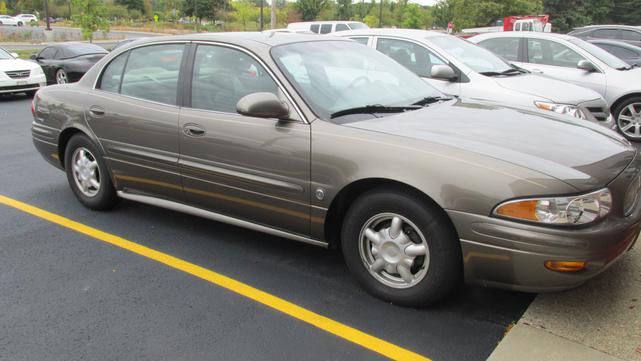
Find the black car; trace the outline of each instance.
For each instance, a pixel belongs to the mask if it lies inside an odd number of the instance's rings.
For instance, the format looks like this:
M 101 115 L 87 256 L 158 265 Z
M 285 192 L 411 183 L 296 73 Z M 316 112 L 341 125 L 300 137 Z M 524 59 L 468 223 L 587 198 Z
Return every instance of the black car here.
M 602 39 L 603 40 L 590 40 L 590 42 L 616 56 L 631 65 L 641 66 L 641 47 L 634 46 L 629 44 L 618 41 Z
M 47 47 L 40 51 L 39 54 L 32 57 L 42 68 L 47 78 L 47 84 L 64 84 L 78 81 L 91 67 L 108 53 L 104 48 L 90 43 L 64 43 Z
M 574 29 L 572 32 L 567 34 L 573 36 L 586 40 L 603 39 L 618 40 L 629 44 L 641 47 L 641 26 L 611 25 L 592 25 Z

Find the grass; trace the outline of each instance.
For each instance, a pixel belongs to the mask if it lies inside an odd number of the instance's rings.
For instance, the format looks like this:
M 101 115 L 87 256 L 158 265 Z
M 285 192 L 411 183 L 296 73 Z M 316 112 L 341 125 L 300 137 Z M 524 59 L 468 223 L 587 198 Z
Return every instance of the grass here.
M 25 59 L 25 60 L 29 59 L 31 55 L 34 55 L 38 53 L 40 51 L 37 49 L 26 49 L 22 50 L 9 50 L 10 52 L 14 52 L 18 54 L 20 59 Z

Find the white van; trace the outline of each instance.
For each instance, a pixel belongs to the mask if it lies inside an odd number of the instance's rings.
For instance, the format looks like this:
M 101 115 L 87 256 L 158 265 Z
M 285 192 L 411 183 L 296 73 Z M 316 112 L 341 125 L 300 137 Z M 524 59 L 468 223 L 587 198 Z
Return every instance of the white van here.
M 365 29 L 370 28 L 365 24 L 361 22 L 353 21 L 314 21 L 312 22 L 297 22 L 288 24 L 287 29 L 298 31 L 309 31 L 313 33 L 321 34 L 325 34 L 342 31 L 350 30 Z

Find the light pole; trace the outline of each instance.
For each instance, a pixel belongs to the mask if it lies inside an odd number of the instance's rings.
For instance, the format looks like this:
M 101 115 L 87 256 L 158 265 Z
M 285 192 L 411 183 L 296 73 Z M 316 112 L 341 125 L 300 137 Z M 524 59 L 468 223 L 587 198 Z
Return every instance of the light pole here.
M 277 17 L 276 19 L 277 5 L 276 0 L 271 0 L 271 12 L 270 16 L 271 20 L 271 29 L 275 29 L 277 26 Z
M 46 21 L 46 30 L 50 31 L 51 30 L 49 18 L 48 4 L 48 0 L 44 0 L 44 9 Z
M 383 18 L 382 20 L 383 12 L 383 0 L 380 0 L 379 15 L 379 28 L 382 28 L 382 24 Z
M 264 26 L 264 15 L 263 9 L 264 11 L 264 0 L 261 0 L 260 7 L 260 20 L 259 22 L 260 30 L 262 33 Z

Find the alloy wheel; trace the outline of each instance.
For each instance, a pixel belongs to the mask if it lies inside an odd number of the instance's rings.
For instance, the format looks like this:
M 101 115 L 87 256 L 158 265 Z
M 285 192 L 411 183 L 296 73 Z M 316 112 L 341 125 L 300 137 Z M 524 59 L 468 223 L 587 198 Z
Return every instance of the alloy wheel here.
M 409 288 L 420 282 L 428 272 L 429 266 L 429 248 L 425 237 L 418 227 L 408 219 L 395 213 L 381 213 L 370 218 L 362 227 L 359 238 L 359 250 L 362 262 L 371 275 L 380 282 L 392 288 Z
M 71 161 L 73 178 L 78 189 L 84 196 L 93 197 L 100 191 L 100 172 L 96 158 L 87 148 L 81 147 L 75 149 Z
M 60 69 L 56 73 L 56 80 L 57 84 L 67 84 L 68 82 L 68 80 L 66 72 Z
M 621 110 L 618 117 L 617 121 L 619 129 L 627 136 L 631 138 L 641 138 L 641 103 L 631 103 Z

